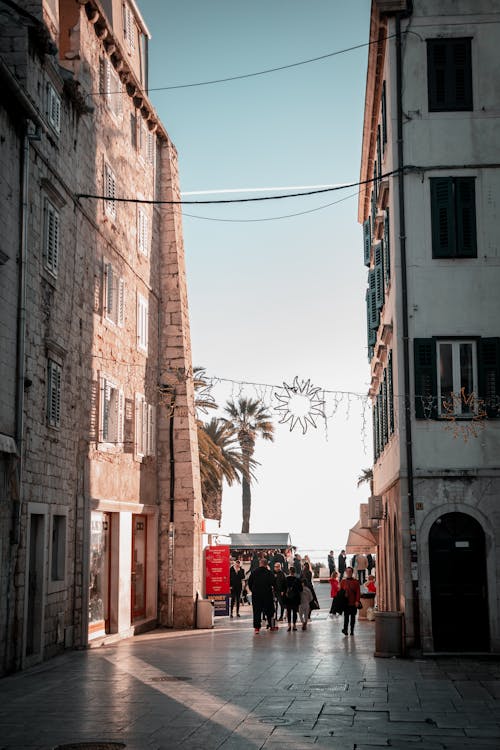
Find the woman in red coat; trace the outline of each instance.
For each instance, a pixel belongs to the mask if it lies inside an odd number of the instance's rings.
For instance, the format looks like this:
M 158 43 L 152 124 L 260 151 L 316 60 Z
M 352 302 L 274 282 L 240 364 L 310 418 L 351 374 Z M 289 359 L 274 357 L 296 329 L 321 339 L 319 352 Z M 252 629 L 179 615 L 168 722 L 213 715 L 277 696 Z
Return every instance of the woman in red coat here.
M 345 578 L 341 581 L 340 588 L 345 591 L 346 599 L 344 610 L 344 626 L 342 631 L 345 636 L 348 636 L 348 627 L 350 623 L 350 634 L 353 635 L 357 611 L 360 603 L 360 585 L 358 580 L 353 578 L 353 567 L 347 567 L 345 573 Z
M 337 613 L 335 607 L 335 597 L 337 596 L 339 589 L 338 573 L 334 570 L 330 577 L 331 595 L 332 601 L 330 611 L 330 617 Z

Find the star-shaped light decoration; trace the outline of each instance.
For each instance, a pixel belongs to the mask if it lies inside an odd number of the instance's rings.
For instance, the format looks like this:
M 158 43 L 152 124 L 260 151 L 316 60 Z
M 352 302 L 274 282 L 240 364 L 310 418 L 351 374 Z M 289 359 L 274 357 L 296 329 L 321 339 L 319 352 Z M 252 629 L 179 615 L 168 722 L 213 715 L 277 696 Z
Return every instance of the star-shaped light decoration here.
M 274 407 L 277 412 L 280 412 L 281 416 L 279 423 L 290 423 L 290 430 L 291 432 L 298 423 L 301 427 L 304 435 L 307 431 L 308 425 L 316 428 L 315 418 L 320 417 L 325 417 L 323 407 L 325 402 L 318 395 L 321 389 L 312 385 L 309 379 L 304 381 L 295 376 L 292 386 L 283 382 L 283 391 L 273 393 L 275 397 L 280 403 Z
M 462 436 L 466 443 L 470 437 L 478 437 L 480 429 L 484 429 L 485 425 L 484 420 L 487 416 L 484 400 L 477 397 L 473 392 L 469 394 L 465 394 L 465 388 L 462 388 L 459 394 L 451 393 L 449 400 L 443 400 L 442 405 L 443 406 L 442 417 L 450 423 L 444 428 L 452 431 L 455 438 Z M 456 418 L 463 408 L 462 404 L 466 407 L 463 411 L 470 419 L 462 420 Z

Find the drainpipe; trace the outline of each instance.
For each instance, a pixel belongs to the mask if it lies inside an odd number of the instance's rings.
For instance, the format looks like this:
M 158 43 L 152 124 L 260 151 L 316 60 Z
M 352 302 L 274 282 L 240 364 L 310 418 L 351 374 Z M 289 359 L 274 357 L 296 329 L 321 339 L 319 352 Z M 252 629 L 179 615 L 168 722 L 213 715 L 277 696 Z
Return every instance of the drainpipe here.
M 407 481 L 408 504 L 410 539 L 410 553 L 413 605 L 414 647 L 420 649 L 420 616 L 418 580 L 418 554 L 416 536 L 413 463 L 410 382 L 409 327 L 407 276 L 405 207 L 403 135 L 402 78 L 401 17 L 401 16 L 398 12 L 395 17 L 396 25 L 396 73 L 397 95 L 397 152 L 399 217 L 400 233 L 400 246 L 402 289 L 402 315 L 403 351 L 405 428 L 406 446 Z
M 168 540 L 168 569 L 167 592 L 167 627 L 174 627 L 174 563 L 175 541 L 174 508 L 175 472 L 174 443 L 174 425 L 175 403 L 175 389 L 172 388 L 171 393 L 169 424 L 169 445 L 170 467 L 169 517 Z

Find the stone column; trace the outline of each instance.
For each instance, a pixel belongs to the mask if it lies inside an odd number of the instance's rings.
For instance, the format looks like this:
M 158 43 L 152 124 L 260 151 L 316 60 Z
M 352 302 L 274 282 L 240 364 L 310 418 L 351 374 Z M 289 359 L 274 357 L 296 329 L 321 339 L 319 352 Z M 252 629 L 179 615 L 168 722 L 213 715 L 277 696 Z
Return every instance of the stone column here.
M 194 625 L 195 615 L 194 607 L 197 589 L 201 591 L 201 530 L 202 510 L 198 447 L 195 413 L 188 303 L 180 206 L 163 205 L 160 210 L 160 293 L 159 370 L 160 403 L 158 418 L 159 442 L 158 446 L 160 523 L 159 530 L 159 624 L 176 627 L 188 627 Z M 177 154 L 170 141 L 160 140 L 158 161 L 159 177 L 160 200 L 180 200 Z M 170 436 L 172 432 L 170 422 L 173 417 L 173 463 L 171 459 Z M 171 465 L 175 476 L 173 499 L 171 501 Z M 173 566 L 171 544 L 173 516 Z

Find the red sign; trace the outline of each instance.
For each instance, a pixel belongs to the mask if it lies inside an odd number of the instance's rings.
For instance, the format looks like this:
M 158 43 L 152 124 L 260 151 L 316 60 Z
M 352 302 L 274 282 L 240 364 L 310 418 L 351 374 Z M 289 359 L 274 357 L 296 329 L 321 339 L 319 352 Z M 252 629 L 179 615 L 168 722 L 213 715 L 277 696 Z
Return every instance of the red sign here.
M 230 590 L 229 566 L 230 554 L 230 547 L 227 545 L 210 546 L 206 550 L 206 596 L 214 595 L 229 594 Z

